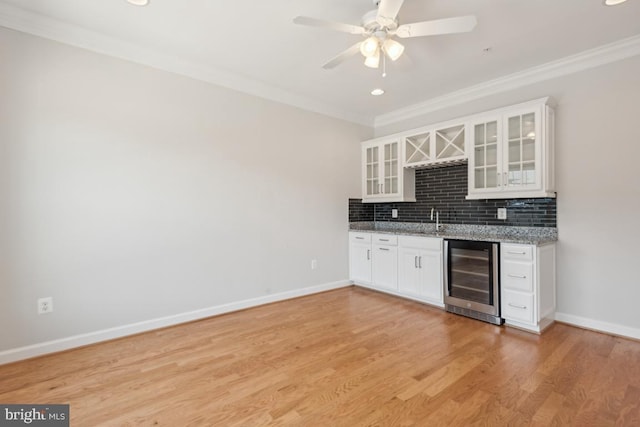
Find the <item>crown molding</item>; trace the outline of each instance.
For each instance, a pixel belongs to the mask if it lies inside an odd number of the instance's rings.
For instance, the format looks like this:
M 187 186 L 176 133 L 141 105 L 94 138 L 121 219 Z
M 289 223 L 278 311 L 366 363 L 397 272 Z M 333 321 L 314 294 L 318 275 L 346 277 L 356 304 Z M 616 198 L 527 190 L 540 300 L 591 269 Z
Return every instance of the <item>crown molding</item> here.
M 373 126 L 373 118 L 337 108 L 331 105 L 278 88 L 257 80 L 223 69 L 199 64 L 143 47 L 74 25 L 66 23 L 29 11 L 0 2 L 0 26 L 52 40 L 69 45 L 129 61 L 227 88 L 240 92 L 335 118 L 367 126 Z
M 542 81 L 578 72 L 635 56 L 640 54 L 640 34 L 608 44 L 525 70 L 456 91 L 416 104 L 384 114 L 376 116 L 374 120 L 374 128 L 385 126 L 418 116 L 489 96 L 497 93 L 512 90 Z

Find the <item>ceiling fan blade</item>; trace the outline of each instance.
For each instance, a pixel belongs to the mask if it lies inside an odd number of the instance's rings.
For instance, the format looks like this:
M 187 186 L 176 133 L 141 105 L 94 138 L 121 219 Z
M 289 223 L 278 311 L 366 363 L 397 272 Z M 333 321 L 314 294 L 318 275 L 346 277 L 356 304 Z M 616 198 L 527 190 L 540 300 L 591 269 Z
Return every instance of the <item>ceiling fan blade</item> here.
M 343 62 L 350 57 L 360 52 L 360 48 L 361 42 L 358 42 L 346 50 L 336 56 L 322 66 L 322 68 L 327 69 L 331 69 L 335 67 Z
M 349 33 L 359 35 L 363 34 L 365 31 L 364 27 L 359 26 L 335 22 L 318 19 L 304 16 L 298 16 L 293 19 L 293 22 L 296 24 L 317 27 L 329 29 L 336 31 Z
M 376 20 L 380 25 L 387 26 L 394 22 L 402 5 L 405 0 L 381 0 L 378 6 L 378 12 Z
M 475 16 L 462 16 L 460 17 L 450 18 L 400 25 L 395 31 L 395 35 L 401 38 L 415 37 L 466 32 L 473 30 L 477 24 L 477 20 Z

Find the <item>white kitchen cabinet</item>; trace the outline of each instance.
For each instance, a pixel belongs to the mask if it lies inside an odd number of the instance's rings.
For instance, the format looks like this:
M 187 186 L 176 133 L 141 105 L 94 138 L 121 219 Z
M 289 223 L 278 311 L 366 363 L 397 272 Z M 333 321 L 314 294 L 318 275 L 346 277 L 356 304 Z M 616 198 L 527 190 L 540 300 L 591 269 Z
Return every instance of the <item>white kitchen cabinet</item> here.
M 468 193 L 467 199 L 555 197 L 553 153 L 554 141 L 554 113 L 547 98 L 487 113 L 474 118 L 469 122 L 470 134 Z
M 363 202 L 406 202 L 415 201 L 415 171 L 404 168 L 401 161 L 403 153 L 399 138 L 383 138 L 362 143 L 362 186 Z
M 356 283 L 367 284 L 371 284 L 372 273 L 371 234 L 367 233 L 349 232 L 349 263 L 350 279 Z
M 555 295 L 555 243 L 545 244 L 546 245 L 501 244 L 501 314 L 507 325 L 539 333 L 553 322 L 556 304 Z
M 445 123 L 437 126 L 418 129 L 414 131 L 405 133 L 401 137 L 404 147 L 404 166 L 416 168 L 421 167 L 440 166 L 444 164 L 454 164 L 463 162 L 467 159 L 466 146 L 466 127 L 465 123 Z
M 436 238 L 405 236 L 399 236 L 398 245 L 399 262 L 398 281 L 398 293 L 422 300 L 441 306 L 443 302 L 442 265 L 442 238 Z
M 398 259 L 397 236 L 386 234 L 374 234 L 372 237 L 372 285 L 377 288 L 384 290 L 397 290 L 398 278 Z

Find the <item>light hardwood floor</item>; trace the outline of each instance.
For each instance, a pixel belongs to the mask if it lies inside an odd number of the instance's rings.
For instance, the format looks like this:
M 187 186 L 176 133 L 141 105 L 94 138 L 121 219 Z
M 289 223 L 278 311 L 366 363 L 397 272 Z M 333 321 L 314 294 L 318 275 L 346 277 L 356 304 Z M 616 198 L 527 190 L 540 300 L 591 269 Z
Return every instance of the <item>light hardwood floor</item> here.
M 640 343 L 558 324 L 538 336 L 453 315 L 427 306 L 359 288 L 352 287 L 260 307 L 0 367 L 0 403 L 70 403 L 72 426 L 123 425 L 200 426 L 256 426 L 275 425 L 312 426 L 551 425 L 640 425 Z

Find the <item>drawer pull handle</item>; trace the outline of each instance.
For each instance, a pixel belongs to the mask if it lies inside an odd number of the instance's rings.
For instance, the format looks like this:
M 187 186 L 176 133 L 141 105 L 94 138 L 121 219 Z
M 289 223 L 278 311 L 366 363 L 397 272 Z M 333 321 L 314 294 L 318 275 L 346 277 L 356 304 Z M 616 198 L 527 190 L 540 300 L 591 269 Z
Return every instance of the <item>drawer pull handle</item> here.
M 379 250 L 385 251 L 389 251 L 389 249 L 387 248 L 379 248 Z
M 379 241 L 388 242 L 389 242 L 389 239 L 381 239 L 380 237 Z
M 371 256 L 371 250 L 369 249 L 367 249 L 367 260 L 370 260 L 371 259 L 370 254 Z
M 417 270 L 418 266 L 418 256 L 414 256 L 414 266 Z
M 527 309 L 527 306 L 519 305 L 511 303 L 508 303 L 509 306 L 520 309 Z
M 523 251 L 507 251 L 508 254 L 520 255 L 524 255 L 527 253 Z
M 508 274 L 508 277 L 514 278 L 525 279 L 528 277 L 523 275 L 518 275 Z
M 354 237 L 359 240 L 364 240 L 364 237 Z

